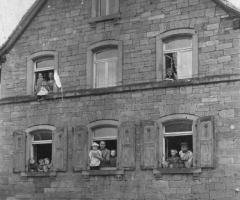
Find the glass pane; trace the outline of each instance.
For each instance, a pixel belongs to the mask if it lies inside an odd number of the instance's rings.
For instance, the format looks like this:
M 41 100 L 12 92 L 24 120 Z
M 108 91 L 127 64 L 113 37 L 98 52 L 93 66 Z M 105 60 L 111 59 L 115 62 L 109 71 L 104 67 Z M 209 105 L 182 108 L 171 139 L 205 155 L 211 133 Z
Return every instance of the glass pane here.
M 106 75 L 105 69 L 105 65 L 106 63 L 104 62 L 102 63 L 96 63 L 95 65 L 96 69 L 96 73 L 95 77 L 96 87 L 104 87 L 105 85 L 105 73 Z
M 178 59 L 178 64 L 177 69 L 178 79 L 189 78 L 193 77 L 192 70 L 192 51 L 184 51 L 182 52 L 178 52 L 178 57 L 179 61 Z
M 52 133 L 48 132 L 37 132 L 39 133 L 34 133 L 34 141 L 47 140 L 52 140 Z
M 102 128 L 99 128 L 94 130 L 94 138 L 107 137 L 113 137 L 113 136 L 117 137 L 117 132 L 118 132 L 116 128 L 112 127 L 106 127 Z
M 115 58 L 118 57 L 117 53 L 118 55 L 118 50 L 116 49 L 111 49 L 113 50 L 108 50 L 97 53 L 96 54 L 96 60 L 107 59 L 111 58 Z
M 100 0 L 100 16 L 105 16 L 107 13 L 107 9 L 106 11 L 107 5 L 107 1 L 109 0 Z
M 109 6 L 110 10 L 109 8 L 109 14 L 113 14 L 118 13 L 118 6 L 119 8 L 118 0 L 109 0 Z
M 36 63 L 36 67 L 37 69 L 49 67 L 53 67 L 54 65 L 54 60 L 42 60 L 44 61 L 40 61 Z
M 192 46 L 192 41 L 191 37 L 182 37 L 179 39 L 180 38 L 171 40 L 165 42 L 165 50 L 172 50 L 176 49 L 191 48 Z
M 116 80 L 116 71 L 117 61 L 109 61 L 108 64 L 108 86 L 112 86 L 117 85 Z
M 187 132 L 192 131 L 192 125 L 191 123 L 181 122 L 177 122 L 179 123 L 175 123 L 167 124 L 165 127 L 165 131 L 166 133 L 179 132 Z

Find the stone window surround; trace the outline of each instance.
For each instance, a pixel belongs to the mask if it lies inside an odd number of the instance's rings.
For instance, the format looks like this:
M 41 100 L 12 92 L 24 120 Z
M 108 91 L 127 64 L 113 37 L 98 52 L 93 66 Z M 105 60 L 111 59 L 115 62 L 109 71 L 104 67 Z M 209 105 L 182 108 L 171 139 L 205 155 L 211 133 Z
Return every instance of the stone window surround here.
M 100 121 L 93 122 L 87 125 L 88 133 L 88 148 L 87 152 L 91 151 L 90 150 L 91 145 L 92 141 L 92 137 L 94 133 L 93 129 L 100 127 L 104 127 L 108 126 L 115 127 L 119 130 L 120 122 L 112 120 L 102 120 Z M 107 168 L 103 170 L 89 170 L 90 169 L 88 166 L 88 170 L 85 171 L 82 171 L 82 174 L 84 178 L 84 180 L 89 180 L 89 176 L 104 176 L 115 175 L 117 180 L 122 180 L 122 175 L 123 177 L 124 171 L 122 170 L 114 170 L 109 168 L 109 169 Z M 117 148 L 117 153 L 119 150 L 119 145 Z M 117 154 L 118 156 L 118 153 Z M 89 164 L 89 161 L 88 162 Z
M 37 125 L 26 129 L 25 131 L 27 136 L 26 151 L 26 172 L 21 172 L 21 177 L 27 178 L 28 177 L 53 177 L 57 175 L 57 173 L 53 171 L 49 172 L 28 172 L 28 161 L 30 157 L 31 153 L 30 150 L 31 150 L 30 146 L 31 148 L 32 131 L 33 132 L 40 130 L 48 130 L 53 132 L 57 129 L 53 126 L 49 125 Z M 53 152 L 51 153 L 53 154 Z M 51 156 L 53 157 L 53 155 Z
M 99 0 L 92 0 L 92 7 L 91 20 L 90 18 L 89 23 L 94 23 L 106 21 L 119 19 L 120 18 L 120 14 L 119 13 L 107 15 L 106 16 L 102 16 L 98 17 L 97 15 L 98 11 L 98 6 L 97 8 L 98 3 L 97 1 Z
M 165 116 L 161 118 L 156 121 L 157 123 L 159 134 L 160 134 L 164 135 L 163 128 L 165 123 L 176 120 L 182 120 L 187 119 L 192 121 L 193 125 L 192 124 L 193 130 L 193 167 L 189 168 L 190 169 L 186 168 L 162 168 L 154 169 L 153 172 L 154 176 L 155 174 L 156 179 L 162 179 L 162 174 L 193 174 L 193 179 L 198 179 L 201 172 L 202 171 L 200 167 L 197 167 L 196 163 L 197 159 L 197 154 L 196 150 L 197 146 L 197 130 L 196 126 L 198 117 L 193 115 L 185 114 L 173 114 L 175 115 L 171 115 Z M 162 142 L 160 138 L 159 141 L 158 152 L 162 152 Z M 159 155 L 159 159 L 161 159 L 161 155 Z
M 196 30 L 190 29 L 179 29 L 175 30 L 172 30 L 162 33 L 156 37 L 156 77 L 157 81 L 163 81 L 166 73 L 165 71 L 165 67 L 163 65 L 163 49 L 164 41 L 172 37 L 178 36 L 182 36 L 187 35 L 192 37 L 192 44 L 193 60 L 192 58 L 193 63 L 192 65 L 193 75 L 198 74 L 198 33 Z
M 87 50 L 87 57 L 86 82 L 86 89 L 92 89 L 93 87 L 93 56 L 94 52 L 110 47 L 117 47 L 118 49 L 118 61 L 116 73 L 117 73 L 116 79 L 117 83 L 117 87 L 118 85 L 122 85 L 122 50 L 123 46 L 121 41 L 111 40 L 104 40 L 106 41 L 101 41 L 96 43 L 89 46 Z
M 27 95 L 34 95 L 34 66 L 37 60 L 41 58 L 41 59 L 48 56 L 52 56 L 54 60 L 54 71 L 58 72 L 58 52 L 52 51 L 42 51 L 33 54 L 27 58 Z M 57 92 L 57 88 L 55 87 L 54 86 L 53 92 Z

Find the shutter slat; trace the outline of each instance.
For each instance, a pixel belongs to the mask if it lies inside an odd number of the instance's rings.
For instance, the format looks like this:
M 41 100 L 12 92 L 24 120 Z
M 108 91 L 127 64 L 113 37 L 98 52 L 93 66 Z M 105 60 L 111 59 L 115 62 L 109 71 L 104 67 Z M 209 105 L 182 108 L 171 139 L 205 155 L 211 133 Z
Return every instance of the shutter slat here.
M 200 166 L 204 168 L 213 168 L 215 165 L 215 157 L 214 159 L 215 151 L 215 139 L 214 122 L 214 118 L 211 116 L 207 116 L 209 117 L 202 117 L 198 119 L 198 143 L 197 147 L 198 151 L 198 166 Z
M 85 170 L 86 168 L 87 160 L 86 155 L 88 155 L 86 151 L 87 151 L 87 140 L 88 136 L 87 134 L 86 127 L 84 126 L 76 126 L 74 127 L 73 128 L 73 154 L 72 159 L 73 167 L 73 171 L 78 171 Z
M 14 139 L 14 146 L 13 163 L 13 171 L 16 172 L 24 172 L 25 170 L 25 160 L 26 152 L 25 154 L 26 137 L 25 139 L 26 133 L 23 131 L 14 131 L 13 135 Z
M 122 123 L 119 129 L 119 137 L 118 144 L 119 146 L 118 159 L 120 169 L 131 170 L 135 168 L 135 126 L 133 122 L 124 122 L 126 123 Z
M 53 157 L 53 170 L 56 171 L 66 171 L 67 169 L 67 132 L 67 127 L 63 128 L 57 128 L 53 133 L 53 153 L 52 151 Z
M 144 121 L 142 122 L 141 131 L 141 165 L 142 169 L 150 169 L 157 168 L 157 141 L 156 130 L 155 125 L 153 121 Z

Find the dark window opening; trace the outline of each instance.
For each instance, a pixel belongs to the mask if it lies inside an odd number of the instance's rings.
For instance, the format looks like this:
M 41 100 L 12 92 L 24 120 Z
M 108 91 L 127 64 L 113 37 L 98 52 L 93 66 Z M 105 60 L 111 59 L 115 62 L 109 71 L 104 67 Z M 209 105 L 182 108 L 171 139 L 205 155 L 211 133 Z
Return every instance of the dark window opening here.
M 52 157 L 52 144 L 33 144 L 33 152 L 34 158 L 37 162 L 39 165 L 39 160 L 42 159 L 49 158 L 49 159 L 51 163 Z
M 186 142 L 188 143 L 189 150 L 193 152 L 193 139 L 192 135 L 189 135 L 185 136 L 173 136 L 165 137 L 165 150 L 166 160 L 171 157 L 170 151 L 172 150 L 170 149 L 174 149 L 178 151 L 177 155 L 179 158 L 179 153 L 181 150 L 181 143 Z
M 168 53 L 164 55 L 165 59 L 165 66 L 166 74 L 166 78 L 170 79 L 174 79 L 175 81 L 177 74 L 177 53 Z M 169 72 L 170 70 L 172 73 L 172 74 Z M 175 73 L 175 77 L 174 75 Z

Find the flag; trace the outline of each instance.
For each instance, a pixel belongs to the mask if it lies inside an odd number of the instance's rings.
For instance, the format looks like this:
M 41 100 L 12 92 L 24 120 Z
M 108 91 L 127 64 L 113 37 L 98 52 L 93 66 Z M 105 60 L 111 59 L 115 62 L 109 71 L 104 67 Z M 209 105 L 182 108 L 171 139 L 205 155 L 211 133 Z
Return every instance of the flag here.
M 60 78 L 56 70 L 54 73 L 54 79 L 56 84 L 58 88 L 62 88 L 62 86 Z

